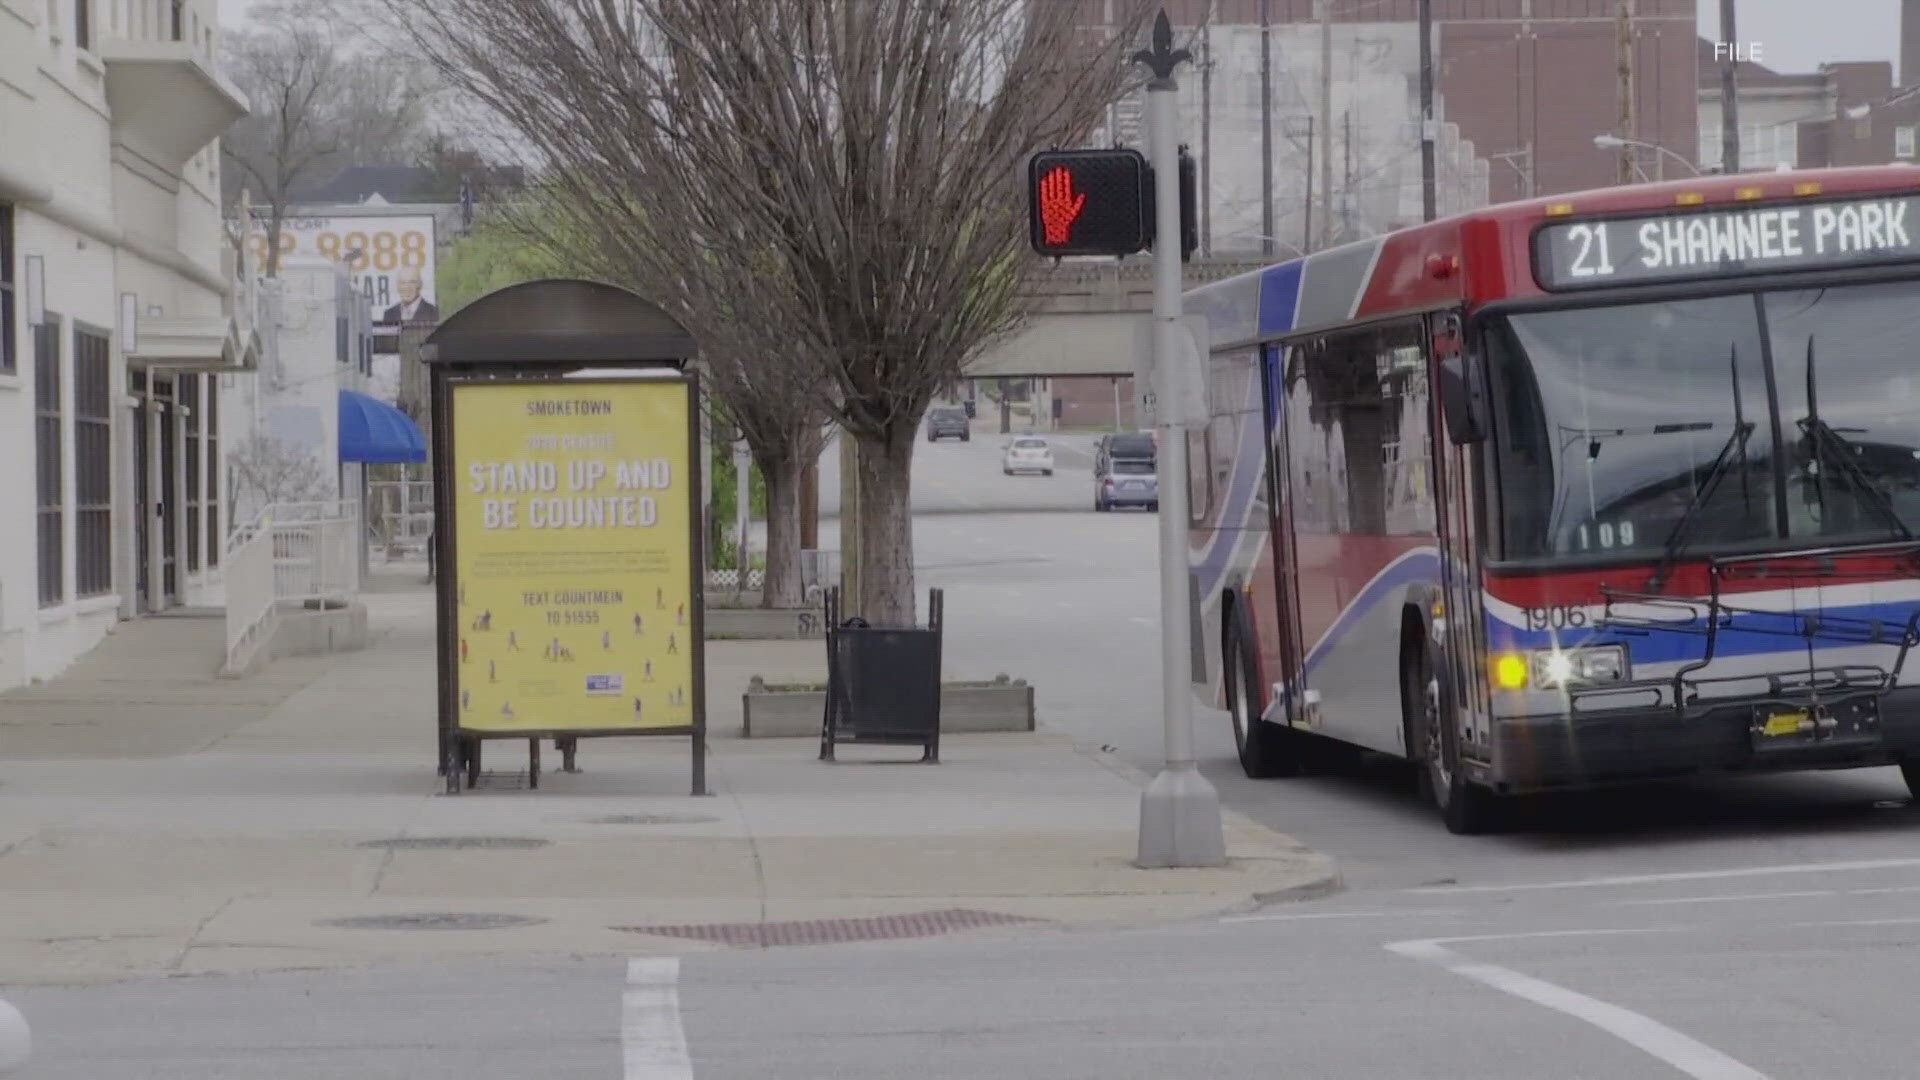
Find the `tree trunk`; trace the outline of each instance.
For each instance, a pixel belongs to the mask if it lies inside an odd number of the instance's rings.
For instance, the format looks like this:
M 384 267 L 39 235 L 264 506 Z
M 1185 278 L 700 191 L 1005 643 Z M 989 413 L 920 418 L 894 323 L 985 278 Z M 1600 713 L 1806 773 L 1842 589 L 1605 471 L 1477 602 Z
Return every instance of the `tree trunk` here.
M 820 498 L 818 457 L 804 465 L 801 476 L 800 521 L 799 547 L 803 550 L 814 550 L 819 548 L 818 531 Z
M 858 437 L 857 474 L 859 513 L 857 524 L 860 563 L 858 606 L 848 613 L 861 615 L 875 626 L 913 626 L 916 612 L 912 560 L 911 478 L 910 469 L 915 442 L 913 429 L 882 439 Z M 850 524 L 843 520 L 843 532 Z
M 802 475 L 805 467 L 790 456 L 786 460 L 758 462 L 765 484 L 767 498 L 765 574 L 762 586 L 762 606 L 769 608 L 795 608 L 803 604 L 803 589 L 800 570 L 800 528 Z

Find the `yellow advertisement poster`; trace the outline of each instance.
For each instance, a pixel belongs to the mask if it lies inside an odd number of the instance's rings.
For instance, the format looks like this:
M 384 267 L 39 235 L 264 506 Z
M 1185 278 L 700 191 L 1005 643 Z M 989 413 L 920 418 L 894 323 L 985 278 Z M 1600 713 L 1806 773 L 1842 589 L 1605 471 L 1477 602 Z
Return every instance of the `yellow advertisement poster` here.
M 690 458 L 690 383 L 666 380 L 458 383 L 451 386 L 454 510 L 458 728 L 486 732 L 596 731 L 686 728 L 693 724 L 696 641 L 691 549 L 695 485 Z

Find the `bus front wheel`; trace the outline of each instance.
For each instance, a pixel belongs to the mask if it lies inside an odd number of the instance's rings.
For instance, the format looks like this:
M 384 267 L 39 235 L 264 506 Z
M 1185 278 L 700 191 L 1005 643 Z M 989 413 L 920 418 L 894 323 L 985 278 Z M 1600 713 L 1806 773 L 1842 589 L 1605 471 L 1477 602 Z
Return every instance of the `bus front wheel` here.
M 1229 618 L 1222 649 L 1222 671 L 1225 693 L 1232 720 L 1239 759 L 1248 778 L 1263 779 L 1297 775 L 1301 771 L 1300 736 L 1293 730 L 1262 720 L 1257 672 L 1247 638 L 1237 613 Z
M 1414 756 L 1419 768 L 1420 788 L 1437 809 L 1447 829 L 1454 834 L 1472 835 L 1491 831 L 1497 827 L 1500 807 L 1499 797 L 1483 786 L 1469 781 L 1460 763 L 1457 730 L 1451 721 L 1429 651 L 1416 643 L 1409 648 L 1402 662 L 1402 700 L 1410 715 L 1410 756 Z

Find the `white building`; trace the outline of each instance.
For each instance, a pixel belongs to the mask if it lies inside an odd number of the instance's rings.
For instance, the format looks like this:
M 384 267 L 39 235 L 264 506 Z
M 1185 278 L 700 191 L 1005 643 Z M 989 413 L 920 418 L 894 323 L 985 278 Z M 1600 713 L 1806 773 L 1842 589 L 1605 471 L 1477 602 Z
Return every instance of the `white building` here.
M 221 391 L 255 363 L 251 317 L 232 300 L 234 274 L 221 224 L 217 138 L 247 107 L 237 90 L 215 72 L 216 0 L 0 0 L 0 437 L 9 466 L 0 478 L 0 689 L 54 674 L 101 639 L 117 621 L 173 606 L 217 603 L 228 512 L 223 495 Z

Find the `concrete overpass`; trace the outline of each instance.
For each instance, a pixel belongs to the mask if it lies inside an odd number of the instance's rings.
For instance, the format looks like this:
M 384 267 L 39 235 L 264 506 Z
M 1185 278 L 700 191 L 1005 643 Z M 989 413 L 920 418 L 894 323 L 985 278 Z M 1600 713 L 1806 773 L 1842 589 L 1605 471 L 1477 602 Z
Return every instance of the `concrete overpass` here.
M 1150 256 L 1135 256 L 1121 262 L 1105 260 L 1072 260 L 1036 273 L 1028 295 L 1031 314 L 1022 330 L 981 356 L 966 369 L 967 376 L 977 378 L 1032 376 L 1053 377 L 1131 375 L 1137 321 L 1151 311 L 1152 265 Z M 1261 259 L 1199 258 L 1185 266 L 1185 288 L 1191 288 L 1265 266 Z

